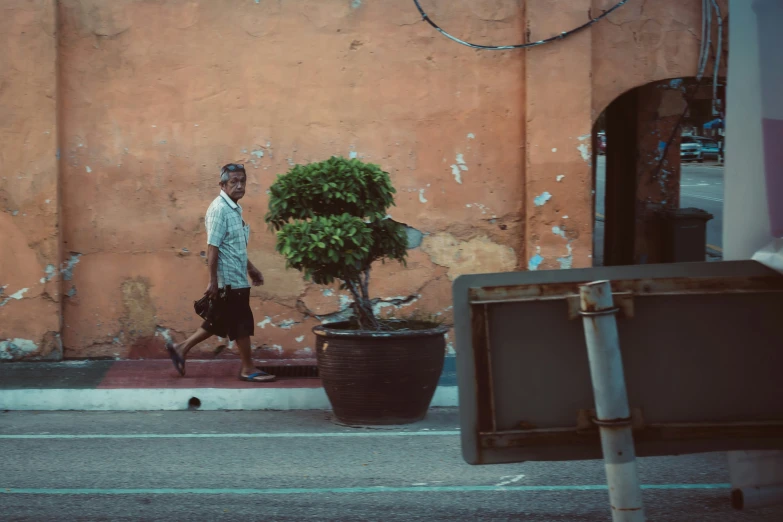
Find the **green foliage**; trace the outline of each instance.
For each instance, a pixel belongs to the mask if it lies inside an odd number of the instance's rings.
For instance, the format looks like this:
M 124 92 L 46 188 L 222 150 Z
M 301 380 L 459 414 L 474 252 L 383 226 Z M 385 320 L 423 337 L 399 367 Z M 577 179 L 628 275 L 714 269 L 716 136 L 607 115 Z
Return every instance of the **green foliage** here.
M 387 209 L 394 204 L 395 190 L 391 184 L 389 176 L 376 165 L 364 163 L 356 159 L 349 160 L 341 157 L 334 157 L 322 162 L 294 166 L 287 174 L 280 176 L 270 188 L 269 211 L 265 220 L 278 230 L 290 220 L 302 220 L 313 219 L 318 216 L 327 216 L 347 214 L 371 221 L 382 220 L 387 214 Z
M 349 288 L 353 282 L 357 289 L 368 283 L 361 278 L 376 260 L 394 259 L 404 263 L 407 252 L 407 236 L 403 226 L 387 218 L 387 211 L 394 203 L 395 192 L 388 174 L 375 165 L 364 163 L 358 160 L 333 157 L 325 161 L 293 167 L 287 174 L 280 176 L 270 188 L 269 210 L 264 220 L 277 232 L 276 250 L 286 258 L 287 266 L 302 271 L 307 279 L 319 284 L 328 284 L 341 279 Z

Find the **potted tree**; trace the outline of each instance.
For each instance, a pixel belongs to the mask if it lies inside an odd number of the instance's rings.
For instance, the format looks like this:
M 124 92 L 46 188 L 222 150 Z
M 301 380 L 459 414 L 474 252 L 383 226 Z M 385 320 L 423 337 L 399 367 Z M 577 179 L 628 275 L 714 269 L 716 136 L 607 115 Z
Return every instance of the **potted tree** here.
M 334 157 L 321 162 L 295 166 L 279 177 L 270 188 L 269 210 L 264 220 L 277 232 L 276 250 L 285 257 L 287 266 L 301 271 L 306 279 L 325 286 L 340 280 L 342 289 L 348 290 L 353 298 L 353 316 L 347 321 L 315 326 L 317 363 L 324 387 L 337 419 L 348 424 L 397 424 L 414 422 L 425 417 L 443 368 L 447 328 L 432 321 L 415 319 L 395 320 L 380 318 L 374 309 L 377 299 L 371 298 L 369 289 L 371 269 L 373 262 L 391 260 L 405 263 L 407 252 L 407 235 L 403 226 L 388 217 L 387 211 L 394 203 L 395 192 L 388 174 L 376 165 L 366 164 L 359 160 Z

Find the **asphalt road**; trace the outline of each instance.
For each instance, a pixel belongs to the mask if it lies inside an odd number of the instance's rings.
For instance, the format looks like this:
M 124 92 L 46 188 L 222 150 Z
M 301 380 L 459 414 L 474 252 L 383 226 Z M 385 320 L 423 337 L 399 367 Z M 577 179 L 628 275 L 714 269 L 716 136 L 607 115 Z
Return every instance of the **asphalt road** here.
M 52 413 L 0 412 L 0 520 L 113 520 L 426 521 L 588 521 L 611 520 L 602 461 L 538 462 L 489 466 L 469 466 L 461 460 L 456 410 L 434 410 L 425 422 L 404 429 L 351 429 L 332 423 L 327 412 L 243 412 Z M 744 512 L 732 510 L 728 499 L 726 458 L 721 453 L 672 457 L 639 459 L 639 471 L 646 488 L 643 494 L 648 519 L 662 521 L 783 521 L 783 507 Z
M 712 163 L 686 163 L 682 165 L 681 177 L 680 208 L 697 208 L 707 211 L 715 217 L 707 223 L 707 237 L 708 253 L 716 255 L 722 255 L 723 207 L 724 192 L 723 165 Z M 595 246 L 596 258 L 599 263 L 602 258 L 604 225 L 602 221 L 604 215 L 605 173 L 605 156 L 599 156 L 597 160 L 596 185 L 596 207 L 597 217 L 595 235 Z

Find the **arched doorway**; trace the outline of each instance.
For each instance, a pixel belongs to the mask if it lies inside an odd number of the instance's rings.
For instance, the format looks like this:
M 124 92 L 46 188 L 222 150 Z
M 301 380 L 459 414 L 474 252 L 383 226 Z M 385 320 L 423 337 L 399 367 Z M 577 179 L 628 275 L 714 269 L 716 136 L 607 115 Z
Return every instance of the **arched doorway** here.
M 723 192 L 723 117 L 725 105 L 725 82 L 720 81 L 715 90 L 708 79 L 699 82 L 694 78 L 676 78 L 650 83 L 627 91 L 612 101 L 596 120 L 593 131 L 594 228 L 594 266 L 605 266 L 672 262 L 692 260 L 702 252 L 707 260 L 722 259 Z M 706 237 L 700 239 L 698 227 L 706 221 Z

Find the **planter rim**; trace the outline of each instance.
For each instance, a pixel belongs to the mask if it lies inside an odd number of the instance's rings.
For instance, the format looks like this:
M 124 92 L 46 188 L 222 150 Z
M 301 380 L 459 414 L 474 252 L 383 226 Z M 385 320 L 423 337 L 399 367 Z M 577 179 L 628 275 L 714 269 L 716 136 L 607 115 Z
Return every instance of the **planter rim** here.
M 345 325 L 349 322 L 340 321 L 342 322 L 329 323 L 313 327 L 312 330 L 316 335 L 328 338 L 405 338 L 426 337 L 445 334 L 449 331 L 450 327 L 444 325 L 422 330 L 396 331 L 353 330 L 347 330 L 330 327 L 330 325 Z

